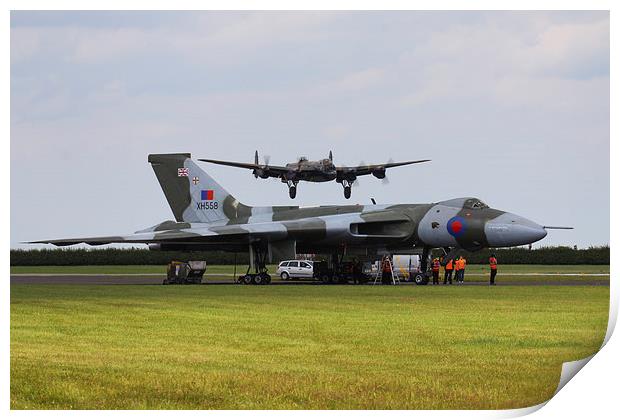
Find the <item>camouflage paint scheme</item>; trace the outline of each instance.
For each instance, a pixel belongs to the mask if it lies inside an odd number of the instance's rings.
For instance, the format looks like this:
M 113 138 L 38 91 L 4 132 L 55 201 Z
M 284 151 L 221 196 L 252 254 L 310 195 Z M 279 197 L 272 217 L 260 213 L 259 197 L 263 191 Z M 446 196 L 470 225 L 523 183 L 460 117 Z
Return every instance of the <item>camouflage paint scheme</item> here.
M 436 248 L 478 250 L 487 247 L 516 246 L 535 242 L 546 236 L 547 232 L 543 227 L 520 216 L 491 208 L 477 198 L 460 198 L 428 204 L 364 205 L 342 205 L 301 208 L 297 206 L 253 207 L 242 204 L 224 189 L 192 160 L 190 154 L 151 154 L 148 158 L 161 185 L 176 221 L 169 220 L 131 234 L 107 237 L 61 239 L 37 241 L 32 243 L 49 243 L 61 246 L 82 243 L 97 245 L 112 243 L 144 243 L 159 249 L 195 249 L 248 250 L 248 245 L 259 244 L 270 247 L 270 257 L 294 258 L 295 252 L 334 252 L 344 249 L 348 252 L 374 254 L 389 251 Z

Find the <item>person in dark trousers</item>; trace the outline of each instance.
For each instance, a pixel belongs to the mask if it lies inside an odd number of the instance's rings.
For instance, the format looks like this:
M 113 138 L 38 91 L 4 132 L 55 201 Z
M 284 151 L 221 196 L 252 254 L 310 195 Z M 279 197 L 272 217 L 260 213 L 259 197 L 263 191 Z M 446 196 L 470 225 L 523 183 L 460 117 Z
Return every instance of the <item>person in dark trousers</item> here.
M 459 257 L 455 262 L 456 283 L 458 284 L 462 284 L 464 279 L 464 275 L 465 261 L 463 257 L 459 255 Z
M 454 265 L 454 263 L 453 259 L 451 259 L 446 262 L 444 269 L 445 270 L 444 279 L 444 283 L 442 284 L 448 284 L 446 283 L 452 284 L 452 277 Z
M 392 282 L 392 270 L 390 258 L 388 255 L 385 255 L 382 261 L 382 284 L 391 284 Z
M 434 258 L 432 262 L 431 269 L 432 267 L 432 285 L 439 284 L 439 277 L 440 263 L 439 258 Z
M 495 285 L 495 279 L 497 272 L 497 260 L 495 254 L 492 254 L 490 258 L 489 257 L 490 273 L 490 285 Z

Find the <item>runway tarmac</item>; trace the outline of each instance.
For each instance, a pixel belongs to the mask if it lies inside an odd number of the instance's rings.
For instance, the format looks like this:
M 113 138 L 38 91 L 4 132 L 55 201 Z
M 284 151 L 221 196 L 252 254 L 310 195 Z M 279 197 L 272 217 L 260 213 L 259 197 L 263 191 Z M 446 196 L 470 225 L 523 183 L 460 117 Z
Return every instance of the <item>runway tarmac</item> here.
M 94 285 L 161 285 L 164 279 L 163 275 L 133 275 L 77 274 L 73 275 L 65 274 L 24 274 L 20 275 L 11 275 L 10 284 L 53 284 Z M 497 285 L 524 286 L 549 285 L 564 286 L 576 286 L 580 285 L 597 286 L 609 286 L 609 278 L 601 276 L 565 277 L 553 280 L 551 276 L 544 276 L 537 278 L 530 276 L 526 279 L 516 281 L 512 280 L 502 281 L 498 275 Z M 329 286 L 317 281 L 302 280 L 290 281 L 282 281 L 278 279 L 273 281 L 269 286 L 304 285 L 314 285 Z M 216 285 L 235 284 L 230 276 L 219 276 L 215 275 L 203 280 L 203 285 Z M 463 286 L 488 286 L 488 281 L 466 281 Z M 400 286 L 416 286 L 412 282 L 402 282 Z M 446 286 L 460 287 L 455 284 Z M 372 281 L 366 285 L 373 285 Z

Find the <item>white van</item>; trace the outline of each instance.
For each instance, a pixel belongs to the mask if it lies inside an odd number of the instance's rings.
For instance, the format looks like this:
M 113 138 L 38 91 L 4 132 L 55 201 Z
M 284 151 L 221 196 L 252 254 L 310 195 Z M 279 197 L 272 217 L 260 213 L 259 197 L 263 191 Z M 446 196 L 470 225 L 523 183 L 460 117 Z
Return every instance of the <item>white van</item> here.
M 276 271 L 276 274 L 279 275 L 282 280 L 287 280 L 291 278 L 313 278 L 313 261 L 305 260 L 289 260 L 280 262 Z

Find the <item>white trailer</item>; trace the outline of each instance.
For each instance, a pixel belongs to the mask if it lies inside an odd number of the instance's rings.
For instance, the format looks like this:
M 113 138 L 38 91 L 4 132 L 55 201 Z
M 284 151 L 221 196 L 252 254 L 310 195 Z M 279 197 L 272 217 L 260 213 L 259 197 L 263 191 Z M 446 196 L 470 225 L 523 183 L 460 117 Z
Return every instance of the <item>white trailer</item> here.
M 420 272 L 420 265 L 421 259 L 420 255 L 415 255 L 409 254 L 407 255 L 393 255 L 392 259 L 395 272 L 398 273 L 398 276 L 406 281 L 410 281 L 410 276 L 416 274 Z

